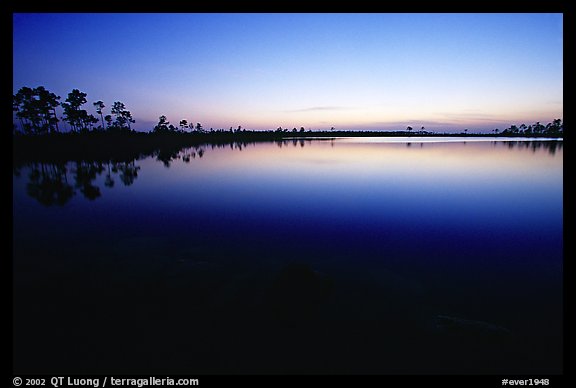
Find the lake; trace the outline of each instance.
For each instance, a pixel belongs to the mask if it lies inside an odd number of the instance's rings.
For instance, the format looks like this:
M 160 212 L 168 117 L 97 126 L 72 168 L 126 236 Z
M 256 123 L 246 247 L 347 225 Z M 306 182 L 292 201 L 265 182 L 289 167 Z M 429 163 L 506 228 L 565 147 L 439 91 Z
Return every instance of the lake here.
M 471 138 L 382 138 L 289 139 L 275 142 L 206 144 L 180 150 L 162 150 L 136 160 L 72 161 L 51 164 L 32 161 L 13 167 L 13 223 L 14 373 L 43 374 L 100 373 L 319 374 L 560 374 L 563 370 L 563 142 L 556 139 Z

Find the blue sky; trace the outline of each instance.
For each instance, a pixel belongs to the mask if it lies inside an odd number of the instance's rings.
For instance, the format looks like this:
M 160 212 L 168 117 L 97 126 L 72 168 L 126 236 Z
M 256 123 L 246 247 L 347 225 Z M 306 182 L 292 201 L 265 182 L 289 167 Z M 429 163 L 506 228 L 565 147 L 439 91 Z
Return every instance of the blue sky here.
M 522 123 L 547 122 L 563 117 L 563 14 L 522 14 L 345 14 L 238 14 L 98 13 L 28 14 L 13 14 L 13 93 L 23 86 L 44 86 L 64 99 L 72 89 L 77 88 L 88 94 L 85 108 L 95 114 L 91 102 L 103 100 L 107 114 L 114 101 L 122 101 L 136 120 L 135 129 L 149 131 L 163 114 L 176 126 L 181 119 L 201 123 L 205 129 L 243 126 L 248 129 L 274 129 L 280 126 L 312 129 L 375 130 L 402 130 L 409 126 L 435 131 L 487 131 Z

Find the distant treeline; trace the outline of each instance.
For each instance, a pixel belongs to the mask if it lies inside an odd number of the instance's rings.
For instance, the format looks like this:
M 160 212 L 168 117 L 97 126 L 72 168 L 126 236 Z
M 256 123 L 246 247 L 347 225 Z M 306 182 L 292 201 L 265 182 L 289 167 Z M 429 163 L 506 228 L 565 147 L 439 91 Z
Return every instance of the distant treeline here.
M 102 133 L 135 133 L 131 126 L 135 121 L 124 103 L 115 100 L 108 115 L 104 114 L 105 105 L 103 101 L 97 101 L 92 104 L 100 118 L 88 113 L 83 107 L 87 102 L 87 94 L 75 89 L 70 92 L 64 102 L 60 102 L 61 97 L 54 94 L 41 85 L 35 88 L 23 87 L 13 96 L 13 110 L 17 121 L 13 125 L 13 134 L 18 135 L 75 134 Z M 177 127 L 170 123 L 165 115 L 160 115 L 158 123 L 148 132 L 156 135 L 173 134 L 183 134 L 194 135 L 189 141 L 228 141 L 232 138 L 246 138 L 250 140 L 271 140 L 294 135 L 306 137 L 315 136 L 427 136 L 518 136 L 537 137 L 541 136 L 556 137 L 563 137 L 563 124 L 561 118 L 544 125 L 537 122 L 531 125 L 513 125 L 503 130 L 495 129 L 489 134 L 468 133 L 468 128 L 459 134 L 429 132 L 422 126 L 420 130 L 414 132 L 412 126 L 407 126 L 406 130 L 392 131 L 338 131 L 333 127 L 328 131 L 312 131 L 303 127 L 290 129 L 279 127 L 274 130 L 261 131 L 247 130 L 239 126 L 235 128 L 231 126 L 228 130 L 211 128 L 207 131 L 200 122 L 195 124 L 185 119 L 180 120 Z M 58 107 L 62 107 L 63 115 L 59 118 L 56 111 Z M 67 128 L 61 129 L 59 123 L 66 123 Z M 179 141 L 185 139 L 179 136 Z M 137 138 L 143 140 L 142 135 Z
M 563 123 L 561 119 L 556 119 L 551 123 L 544 125 L 539 122 L 526 126 L 526 124 L 522 124 L 518 126 L 513 125 L 508 128 L 504 129 L 500 135 L 509 136 L 543 136 L 558 137 L 563 136 Z M 495 129 L 493 133 L 498 134 L 498 129 Z

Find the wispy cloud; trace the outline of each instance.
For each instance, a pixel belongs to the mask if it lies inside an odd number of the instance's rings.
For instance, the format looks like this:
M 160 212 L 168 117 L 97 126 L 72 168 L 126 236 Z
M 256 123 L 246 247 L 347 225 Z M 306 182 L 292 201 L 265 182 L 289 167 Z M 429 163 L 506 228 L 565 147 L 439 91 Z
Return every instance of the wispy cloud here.
M 545 102 L 547 103 L 545 104 L 554 105 L 563 105 L 563 101 L 561 100 L 549 100 Z
M 438 121 L 423 119 L 406 119 L 408 120 L 396 121 L 379 121 L 371 122 L 370 125 L 375 126 L 379 125 L 389 127 L 396 126 L 400 129 L 405 129 L 407 125 L 413 126 L 417 127 L 430 125 L 433 126 L 440 126 L 453 125 L 453 122 L 442 121 Z
M 314 106 L 316 107 L 311 107 L 299 109 L 289 110 L 284 111 L 284 112 L 291 113 L 308 112 L 327 111 L 337 111 L 348 110 L 352 109 L 351 107 L 337 106 Z
M 468 122 L 502 122 L 502 117 L 494 114 L 490 114 L 481 112 L 476 110 L 468 110 L 463 112 L 458 113 L 448 112 L 439 112 L 438 115 L 442 116 L 450 122 L 454 124 L 455 123 Z

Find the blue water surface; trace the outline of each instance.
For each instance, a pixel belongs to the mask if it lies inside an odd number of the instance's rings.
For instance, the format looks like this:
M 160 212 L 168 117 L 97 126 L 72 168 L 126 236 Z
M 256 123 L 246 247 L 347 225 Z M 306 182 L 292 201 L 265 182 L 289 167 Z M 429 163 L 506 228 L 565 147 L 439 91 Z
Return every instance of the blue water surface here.
M 233 311 L 229 304 L 258 306 L 271 280 L 287 266 L 297 262 L 331 280 L 332 293 L 320 310 L 331 321 L 356 330 L 364 325 L 381 333 L 391 330 L 390 316 L 417 311 L 423 334 L 441 330 L 433 319 L 446 316 L 464 327 L 472 322 L 500 327 L 522 338 L 534 338 L 533 355 L 528 361 L 491 362 L 477 358 L 440 365 L 398 356 L 389 368 L 373 360 L 374 349 L 368 352 L 371 361 L 360 362 L 350 372 L 390 373 L 467 372 L 474 373 L 539 371 L 556 374 L 562 370 L 563 142 L 544 138 L 540 140 L 451 138 L 340 138 L 245 144 L 205 145 L 184 149 L 172 159 L 163 162 L 152 156 L 118 165 L 113 162 L 68 162 L 59 166 L 36 163 L 16 167 L 13 182 L 14 291 L 21 308 L 46 289 L 61 295 L 86 292 L 88 300 L 97 292 L 127 294 L 126 289 L 158 287 L 211 295 L 187 306 L 207 314 L 220 303 L 221 311 Z M 199 372 L 293 372 L 284 359 L 246 365 L 222 343 L 207 353 L 190 357 Z M 38 177 L 56 176 L 74 191 L 70 199 L 60 204 L 38 201 Z M 295 372 L 332 372 L 343 366 L 329 357 L 324 363 L 293 366 Z M 26 340 L 37 327 L 25 325 L 19 335 L 22 350 L 37 347 Z M 22 371 L 42 362 L 17 353 L 15 357 Z M 74 309 L 77 302 L 58 301 L 57 309 Z M 121 366 L 104 363 L 100 370 L 123 370 Z M 96 171 L 91 179 L 81 178 L 90 165 Z M 57 288 L 68 279 L 89 279 L 70 284 Z M 207 285 L 201 289 L 187 289 L 194 282 Z M 174 325 L 169 320 L 156 327 Z M 178 371 L 178 361 L 169 363 Z

